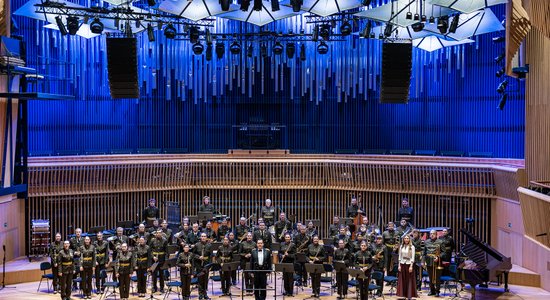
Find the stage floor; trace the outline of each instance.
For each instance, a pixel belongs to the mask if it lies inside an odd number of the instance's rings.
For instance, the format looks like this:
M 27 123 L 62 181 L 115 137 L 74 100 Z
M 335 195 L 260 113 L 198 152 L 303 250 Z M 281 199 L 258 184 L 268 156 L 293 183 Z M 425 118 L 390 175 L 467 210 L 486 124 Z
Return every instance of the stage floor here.
M 511 285 L 510 288 L 510 293 L 504 293 L 502 288 L 476 289 L 476 299 L 531 300 L 545 300 L 550 299 L 550 293 L 539 288 Z M 46 283 L 42 282 L 41 291 L 37 293 L 38 282 L 30 282 L 15 285 L 11 285 L 0 291 L 0 299 L 19 300 L 60 299 L 60 294 L 55 295 L 47 292 Z M 231 299 L 228 297 L 220 297 L 221 293 L 220 282 L 214 282 L 213 287 L 214 293 L 212 293 L 212 286 L 209 286 L 209 296 L 213 299 Z M 425 287 L 419 295 L 421 299 L 451 299 L 454 295 L 448 292 L 443 293 L 441 298 L 431 297 L 427 296 L 427 291 Z M 292 297 L 285 297 L 285 299 L 304 299 L 311 296 L 311 288 L 305 288 L 296 296 Z M 336 294 L 330 295 L 328 288 L 328 283 L 324 283 L 322 288 L 321 299 L 336 299 Z M 394 295 L 390 297 L 389 287 L 384 287 L 384 299 L 399 299 Z M 468 291 L 462 291 L 459 299 L 471 299 L 471 293 Z M 233 298 L 240 299 L 240 289 L 233 287 L 232 290 Z M 192 292 L 192 299 L 198 299 L 196 287 Z M 155 299 L 164 299 L 164 294 L 156 293 Z M 167 299 L 178 299 L 177 294 L 171 294 Z M 130 299 L 150 299 L 148 298 L 139 298 L 135 295 L 131 294 Z M 73 295 L 73 299 L 81 299 L 77 291 Z M 355 294 L 350 293 L 347 299 L 355 299 Z M 274 299 L 272 292 L 268 293 L 268 299 Z M 99 295 L 94 294 L 93 299 L 99 299 Z M 280 286 L 279 280 L 277 283 L 277 290 Z M 277 296 L 278 299 L 283 299 L 283 296 Z M 245 299 L 253 299 L 253 297 L 245 297 Z M 350 292 L 356 290 L 351 287 Z M 106 299 L 115 299 L 112 296 Z

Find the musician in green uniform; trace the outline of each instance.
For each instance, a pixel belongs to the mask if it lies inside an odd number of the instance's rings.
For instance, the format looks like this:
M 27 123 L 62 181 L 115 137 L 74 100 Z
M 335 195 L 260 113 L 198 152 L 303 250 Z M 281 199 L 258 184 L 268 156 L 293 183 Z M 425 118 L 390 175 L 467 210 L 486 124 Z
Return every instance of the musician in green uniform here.
M 235 226 L 235 231 L 236 237 L 240 243 L 241 242 L 244 241 L 246 238 L 247 233 L 251 230 L 250 229 L 246 224 L 247 219 L 245 217 L 241 217 L 239 221 L 239 224 Z
M 355 267 L 366 273 L 365 274 L 368 279 L 363 279 L 359 278 L 357 279 L 358 283 L 358 288 L 361 300 L 368 300 L 368 286 L 370 281 L 370 277 L 373 260 L 372 257 L 372 252 L 368 248 L 367 242 L 363 241 L 360 245 L 361 250 L 354 255 L 354 263 Z
M 196 244 L 193 250 L 196 260 L 196 267 L 197 271 L 199 291 L 199 299 L 202 300 L 202 299 L 206 300 L 210 299 L 207 294 L 208 283 L 209 273 L 205 268 L 211 262 L 212 248 L 211 243 L 208 242 L 207 236 L 205 233 L 201 233 L 200 242 Z
M 329 227 L 329 238 L 334 238 L 339 234 L 340 230 L 340 220 L 338 216 L 334 216 L 333 218 L 333 222 Z
M 284 241 L 280 245 L 280 249 L 278 253 L 280 257 L 279 262 L 289 264 L 294 264 L 295 258 L 296 249 L 296 245 L 292 241 L 290 234 L 286 233 L 284 236 Z M 284 296 L 293 296 L 293 284 L 294 280 L 292 271 L 283 273 Z
M 152 293 L 157 293 L 157 280 L 161 281 L 160 282 L 160 292 L 164 294 L 164 273 L 161 269 L 166 259 L 167 241 L 164 237 L 162 230 L 157 230 L 154 237 L 150 240 L 150 249 L 153 260 L 153 263 L 159 263 L 155 269 L 152 273 Z
M 370 248 L 373 255 L 373 271 L 378 271 L 385 275 L 386 272 L 386 261 L 387 259 L 386 254 L 387 252 L 386 247 L 383 243 L 382 235 L 377 235 L 373 243 Z M 377 296 L 382 296 L 383 279 L 378 279 L 380 280 L 376 280 L 376 285 L 380 287 L 377 292 Z
M 73 279 L 74 269 L 74 251 L 70 247 L 70 241 L 64 241 L 62 250 L 58 252 L 57 258 L 58 272 L 58 276 L 60 279 L 60 291 L 62 300 L 69 300 L 71 295 L 71 287 Z
M 422 276 L 421 272 L 422 256 L 424 245 L 424 241 L 421 239 L 419 230 L 415 229 L 412 231 L 412 235 L 411 242 L 415 248 L 415 265 L 413 266 L 417 281 L 416 282 L 416 286 L 417 290 L 421 290 L 421 282 Z
M 132 274 L 135 267 L 135 262 L 134 258 L 132 254 L 128 249 L 127 243 L 121 243 L 120 250 L 117 256 L 118 260 L 114 267 L 114 271 L 119 282 L 119 288 L 121 300 L 128 300 L 129 296 L 130 284 L 130 275 Z
M 52 268 L 53 282 L 52 284 L 53 288 L 53 294 L 57 294 L 59 290 L 59 279 L 58 274 L 59 266 L 57 263 L 57 256 L 59 252 L 63 249 L 63 242 L 61 239 L 61 235 L 58 231 L 55 236 L 55 240 L 50 244 L 49 254 Z
M 442 249 L 442 245 L 441 240 L 437 240 L 437 234 L 435 230 L 430 230 L 430 238 L 425 241 L 423 256 L 423 264 L 426 268 L 428 272 L 430 283 L 430 291 L 429 296 L 434 296 L 439 297 L 440 289 L 440 277 L 442 273 L 441 258 Z
M 91 299 L 92 285 L 92 274 L 94 274 L 96 263 L 96 253 L 94 247 L 91 243 L 91 240 L 89 236 L 84 237 L 84 244 L 79 248 L 80 256 L 80 262 L 81 284 L 81 288 L 83 293 L 83 297 L 87 299 Z
M 216 256 L 216 260 L 220 265 L 221 267 L 226 263 L 232 262 L 233 252 L 233 247 L 229 243 L 228 237 L 224 237 L 222 245 L 217 249 Z M 231 296 L 230 290 L 231 284 L 231 271 L 221 271 L 221 280 L 222 292 L 224 296 Z
M 191 280 L 193 277 L 193 264 L 195 260 L 195 255 L 190 251 L 190 247 L 187 243 L 183 246 L 183 250 L 178 255 L 176 264 L 180 269 L 181 288 L 183 300 L 189 300 L 191 291 Z
M 310 238 L 307 234 L 307 230 L 304 225 L 300 225 L 299 229 L 298 227 L 299 232 L 294 238 L 294 243 L 296 246 L 297 259 L 295 261 L 295 266 L 296 272 L 299 278 L 296 284 L 298 286 L 307 286 L 308 275 L 305 269 L 305 262 L 298 261 L 298 254 L 305 255 L 307 251 L 308 247 L 311 242 Z
M 319 244 L 319 237 L 315 235 L 312 239 L 312 244 L 308 246 L 307 253 L 306 255 L 308 260 L 308 263 L 313 264 L 322 264 L 326 258 L 325 250 L 323 246 Z M 318 298 L 320 294 L 320 287 L 321 273 L 313 273 L 310 274 L 312 285 L 313 296 Z
M 231 228 L 228 224 L 228 221 L 225 217 L 222 221 L 221 225 L 219 226 L 218 231 L 216 235 L 217 239 L 217 241 L 223 241 L 224 237 L 226 237 L 232 229 Z
M 137 278 L 137 289 L 139 297 L 145 297 L 146 289 L 147 273 L 152 263 L 152 257 L 150 247 L 146 244 L 146 240 L 144 236 L 138 237 L 138 245 L 134 248 L 135 262 L 136 260 L 135 266 Z
M 282 211 L 279 215 L 279 220 L 275 223 L 274 227 L 275 229 L 275 233 L 276 241 L 280 243 L 284 241 L 284 236 L 286 232 L 292 229 L 292 225 L 291 222 L 286 219 L 286 214 Z
M 249 232 L 245 235 L 247 239 L 241 242 L 239 248 L 239 253 L 241 260 L 241 269 L 246 271 L 250 264 L 251 254 L 252 250 L 256 247 L 256 243 L 253 240 L 253 234 Z M 250 272 L 244 272 L 244 281 L 246 291 L 246 295 L 251 295 L 253 286 L 253 279 Z
M 395 230 L 394 223 L 392 222 L 388 222 L 387 230 L 382 233 L 383 244 L 384 243 L 386 247 L 386 269 L 389 275 L 393 276 L 398 275 L 394 271 L 394 265 L 396 265 L 397 257 L 397 252 L 398 240 L 399 236 Z
M 350 266 L 350 262 L 351 254 L 349 250 L 346 246 L 346 242 L 341 238 L 338 242 L 338 246 L 335 250 L 333 256 L 333 262 L 339 262 L 343 263 L 348 267 Z M 348 290 L 348 285 L 349 275 L 347 270 L 341 270 L 336 272 L 336 284 L 338 296 L 337 299 L 341 299 L 346 298 Z
M 103 238 L 103 233 L 99 232 L 96 237 L 96 241 L 94 243 L 94 247 L 96 254 L 95 253 L 96 259 L 96 263 L 94 277 L 95 275 L 96 293 L 99 294 L 103 294 L 103 286 L 105 283 L 106 278 L 103 276 L 101 271 L 106 269 L 106 266 L 109 260 L 108 244 Z

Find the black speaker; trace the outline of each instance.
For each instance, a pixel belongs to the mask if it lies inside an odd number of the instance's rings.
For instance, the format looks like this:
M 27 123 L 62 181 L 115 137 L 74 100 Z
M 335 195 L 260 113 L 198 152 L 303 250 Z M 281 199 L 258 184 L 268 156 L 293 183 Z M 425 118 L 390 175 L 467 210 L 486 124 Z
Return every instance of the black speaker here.
M 108 75 L 111 96 L 113 99 L 128 98 L 139 98 L 138 76 L 137 69 L 137 42 L 136 38 L 106 38 L 107 49 Z
M 412 43 L 383 43 L 382 68 L 382 77 L 381 86 L 380 103 L 388 103 L 407 104 L 409 99 L 409 92 L 412 67 Z

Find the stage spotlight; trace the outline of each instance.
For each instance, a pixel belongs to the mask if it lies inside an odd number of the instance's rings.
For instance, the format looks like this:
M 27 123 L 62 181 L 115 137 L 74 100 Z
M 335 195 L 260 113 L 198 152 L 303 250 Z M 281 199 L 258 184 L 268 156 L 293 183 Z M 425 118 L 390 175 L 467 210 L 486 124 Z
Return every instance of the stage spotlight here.
M 498 107 L 499 110 L 503 110 L 504 106 L 505 107 L 507 100 L 508 95 L 509 94 L 505 93 L 501 95 Z
M 148 5 L 151 7 L 152 7 L 156 5 L 156 1 L 154 0 L 147 0 Z
M 207 61 L 211 61 L 213 56 L 213 48 L 212 44 L 207 44 L 205 55 L 206 62 Z
M 314 41 L 314 42 L 318 41 L 319 27 L 319 25 L 315 25 L 313 30 L 312 33 L 312 41 Z
M 449 32 L 451 33 L 455 33 L 458 27 L 459 23 L 459 14 L 458 14 L 454 16 L 449 27 Z
M 418 21 L 420 21 L 420 16 L 417 12 L 414 16 L 413 20 Z
M 219 41 L 216 43 L 215 50 L 217 59 L 219 59 L 223 58 L 225 51 L 225 44 L 223 42 Z
M 271 0 L 271 7 L 273 12 L 281 10 L 280 9 L 279 0 Z
M 419 23 L 415 23 L 412 25 L 411 26 L 414 32 L 419 32 L 423 30 L 425 26 L 425 24 L 421 22 L 417 22 Z
M 330 39 L 331 30 L 331 26 L 328 24 L 322 24 L 319 31 L 319 36 L 325 41 Z
M 343 23 L 340 27 L 341 34 L 344 36 L 347 36 L 351 34 L 353 30 L 351 25 L 347 20 L 343 22 Z
M 412 14 L 410 11 L 406 13 L 406 18 L 407 20 L 411 20 L 413 15 Z
M 498 64 L 499 63 L 505 58 L 505 53 L 503 53 L 498 56 L 494 58 L 494 62 Z
M 176 29 L 172 23 L 169 23 L 164 29 L 164 36 L 168 39 L 174 39 L 177 33 Z
M 150 22 L 147 27 L 147 33 L 149 42 L 154 42 L 155 40 L 155 35 L 153 26 L 152 26 Z
M 441 34 L 446 34 L 449 26 L 448 17 L 449 16 L 442 16 L 438 18 L 438 22 L 437 27 L 439 30 Z
M 495 76 L 496 74 L 496 78 L 497 76 L 498 78 L 502 77 L 503 74 L 504 76 L 505 70 L 504 66 L 503 68 L 502 68 L 496 72 Z
M 231 54 L 236 55 L 241 53 L 241 45 L 236 41 L 234 41 L 230 46 L 230 50 Z
M 434 16 L 430 16 L 429 21 L 429 23 L 434 24 L 435 22 L 435 17 Z
M 253 55 L 253 46 L 254 45 L 250 44 L 247 50 L 247 57 L 252 57 Z
M 162 20 L 158 20 L 157 24 L 157 28 L 158 30 L 162 30 L 163 26 L 163 22 Z
M 88 24 L 89 18 L 89 16 L 84 16 L 83 19 L 83 24 Z
M 317 52 L 322 55 L 327 54 L 329 50 L 328 45 L 323 41 L 321 41 L 319 45 L 317 47 Z
M 421 22 L 427 22 L 427 16 L 423 14 L 421 17 Z
M 76 35 L 77 31 L 78 32 L 80 25 L 78 19 L 78 17 L 74 16 L 71 16 L 67 17 L 67 29 L 69 34 L 72 35 Z
M 241 0 L 240 10 L 244 11 L 248 11 L 250 4 L 250 0 Z
M 114 22 L 114 26 L 117 30 L 120 29 L 120 19 L 117 17 L 115 17 Z
M 268 55 L 267 50 L 267 46 L 265 44 L 261 44 L 260 49 L 260 55 L 264 58 L 266 58 Z
M 364 30 L 360 33 L 360 38 L 369 38 L 371 35 L 371 30 L 372 30 L 371 26 L 371 22 L 369 21 L 367 21 L 367 25 L 366 23 Z
M 195 55 L 200 55 L 202 54 L 204 50 L 204 46 L 199 42 L 198 42 L 194 44 L 193 43 L 192 50 Z
M 220 0 L 220 4 L 222 11 L 229 11 L 231 2 L 231 0 Z
M 190 42 L 193 44 L 197 43 L 199 41 L 200 33 L 197 27 L 194 26 L 189 28 L 189 34 Z
M 104 29 L 104 25 L 102 23 L 99 18 L 96 17 L 90 24 L 90 31 L 95 34 L 100 34 L 102 33 Z
M 508 84 L 508 80 L 506 79 L 500 83 L 497 89 L 497 92 L 500 94 L 504 93 L 504 91 L 505 91 Z
M 501 43 L 505 41 L 505 36 L 496 36 L 498 37 L 493 37 L 492 40 L 494 43 Z
M 363 0 L 362 2 L 363 6 L 369 6 L 371 4 L 372 0 Z
M 133 37 L 133 34 L 131 26 L 129 21 L 126 21 L 124 28 L 124 32 L 126 37 Z
M 290 0 L 290 3 L 292 7 L 293 12 L 299 12 L 301 9 L 301 5 L 302 7 L 303 0 Z
M 211 44 L 213 43 L 213 39 L 209 29 L 207 27 L 205 30 L 205 39 L 207 44 Z
M 263 0 L 253 0 L 253 10 L 256 11 L 261 11 L 263 6 L 262 1 Z
M 392 33 L 393 29 L 393 25 L 391 23 L 387 23 L 385 28 L 384 31 L 384 36 L 386 37 L 390 37 Z
M 67 30 L 63 22 L 61 17 L 60 16 L 56 16 L 55 19 L 56 23 L 61 34 L 62 35 L 64 36 L 68 34 Z
M 384 38 L 384 37 L 383 33 L 379 33 L 378 39 L 379 38 L 381 40 L 385 39 Z
M 289 43 L 286 44 L 286 50 L 287 58 L 292 59 L 294 56 L 296 51 L 296 47 L 294 43 L 289 42 Z
M 300 49 L 300 55 L 299 53 L 300 59 L 301 61 L 305 61 L 306 59 L 306 53 L 305 44 L 301 44 Z
M 280 55 L 282 54 L 284 49 L 283 48 L 282 44 L 280 42 L 276 42 L 272 49 L 274 54 L 276 55 Z

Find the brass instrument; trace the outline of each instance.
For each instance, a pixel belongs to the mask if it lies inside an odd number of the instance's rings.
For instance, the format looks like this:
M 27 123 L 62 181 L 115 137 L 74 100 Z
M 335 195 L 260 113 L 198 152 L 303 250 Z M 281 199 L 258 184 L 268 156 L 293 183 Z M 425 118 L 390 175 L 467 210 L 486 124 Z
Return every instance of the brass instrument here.
M 442 265 L 441 264 L 441 250 L 439 246 L 436 248 L 435 257 L 436 257 L 438 262 L 437 263 L 437 270 L 442 270 L 444 269 Z M 435 268 L 435 265 L 434 266 Z
M 205 266 L 204 265 L 205 258 L 204 255 L 204 245 L 203 248 L 201 250 L 201 258 L 200 256 L 201 262 L 201 267 Z
M 288 229 L 287 228 L 288 223 L 285 223 L 285 226 L 278 238 L 280 242 L 280 240 L 282 240 L 285 234 Z
M 189 259 L 189 255 L 185 255 L 186 259 L 184 263 L 184 266 L 183 266 L 188 274 L 191 273 L 191 264 Z
M 281 263 L 288 254 L 288 250 L 289 251 L 293 244 L 291 241 L 288 245 L 287 249 L 286 250 L 282 256 L 281 259 Z
M 239 243 L 240 243 L 244 242 L 242 241 L 245 240 L 248 234 L 248 232 L 244 232 L 246 233 L 240 238 Z
M 375 262 L 380 262 L 381 258 L 382 259 L 384 255 L 384 251 L 383 249 L 379 251 L 375 254 L 373 258 Z
M 310 256 L 310 259 L 312 262 L 318 261 L 317 260 L 317 258 L 322 249 L 322 248 L 318 250 L 312 260 Z
M 298 247 L 296 251 L 297 253 L 301 253 L 304 249 L 303 248 L 308 244 L 309 240 L 309 236 L 306 235 L 306 238 L 304 242 Z

